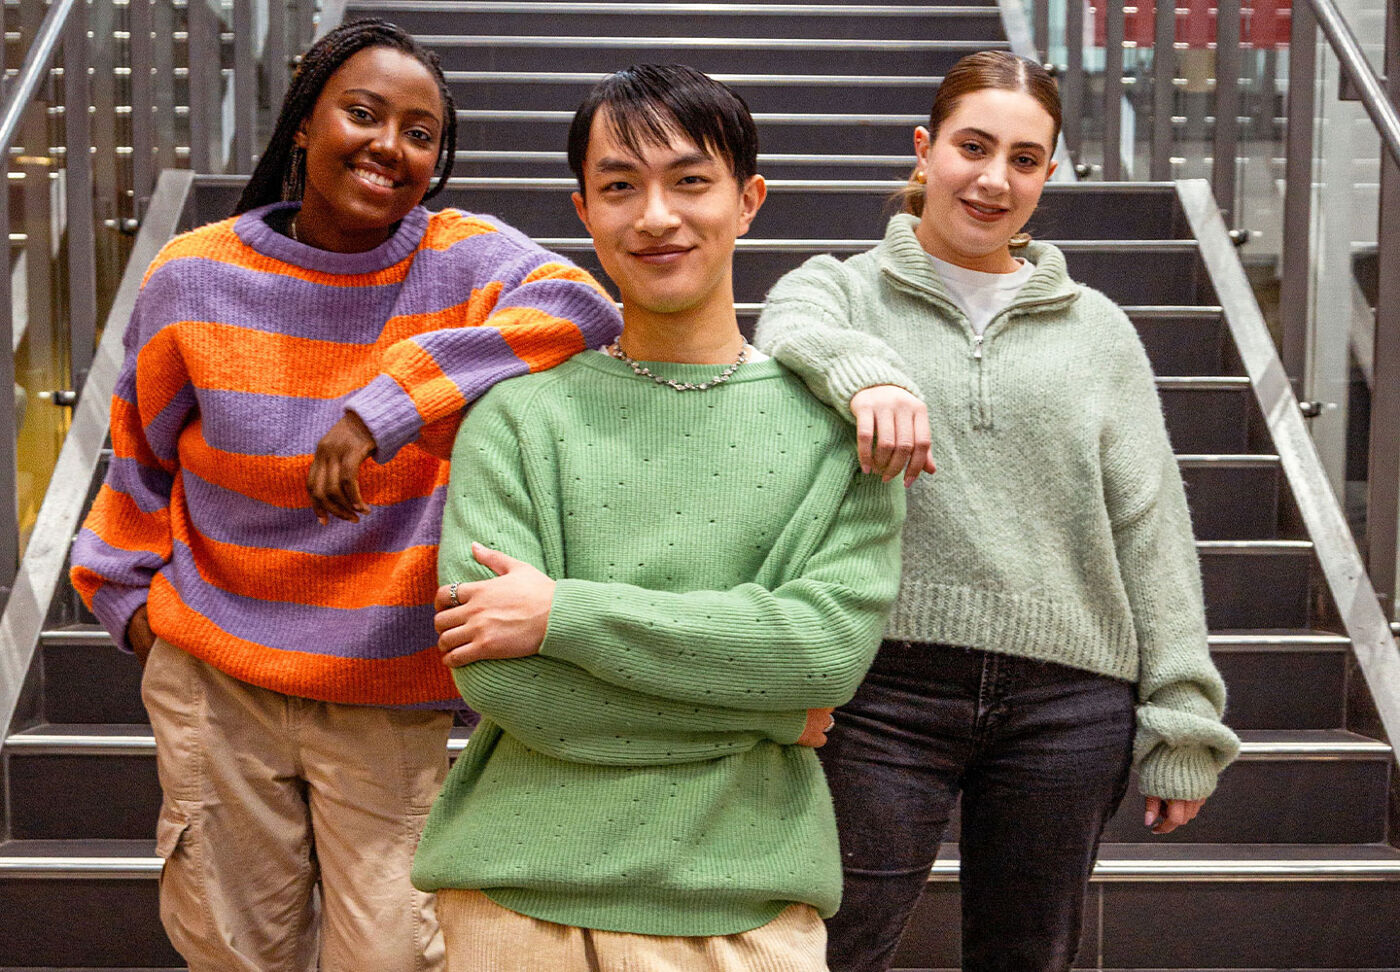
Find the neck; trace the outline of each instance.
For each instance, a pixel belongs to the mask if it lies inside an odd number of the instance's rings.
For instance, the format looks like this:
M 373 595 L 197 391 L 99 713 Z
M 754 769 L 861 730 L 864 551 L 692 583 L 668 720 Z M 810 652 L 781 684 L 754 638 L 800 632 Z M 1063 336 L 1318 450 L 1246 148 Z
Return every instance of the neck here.
M 623 301 L 623 327 L 618 344 L 628 356 L 638 360 L 694 364 L 731 364 L 744 343 L 733 308 L 732 288 L 719 299 L 708 300 L 702 306 L 677 312 L 658 312 Z
M 302 207 L 293 218 L 290 228 L 299 242 L 315 248 L 338 253 L 354 253 L 369 252 L 387 241 L 397 229 L 398 223 L 385 227 L 376 227 L 364 230 L 347 230 L 337 226 L 333 219 L 323 218 L 314 206 L 309 210 L 304 200 Z
M 936 258 L 965 269 L 989 273 L 1011 273 L 1017 270 L 1020 265 L 1007 244 L 986 254 L 964 254 L 950 247 L 944 240 L 933 233 L 928 220 L 921 220 L 916 228 L 915 233 L 925 251 Z

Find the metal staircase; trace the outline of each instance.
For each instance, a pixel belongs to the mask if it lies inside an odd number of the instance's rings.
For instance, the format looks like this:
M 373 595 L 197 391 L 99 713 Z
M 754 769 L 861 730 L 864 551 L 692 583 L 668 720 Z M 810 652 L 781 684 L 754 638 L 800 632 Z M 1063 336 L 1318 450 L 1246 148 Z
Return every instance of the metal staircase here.
M 1389 821 L 1396 757 L 1383 735 L 1395 702 L 1369 692 L 1367 680 L 1395 649 L 1337 513 L 1238 262 L 1204 183 L 1052 183 L 1030 230 L 1064 249 L 1073 276 L 1125 305 L 1149 351 L 1190 500 L 1203 566 L 1213 654 L 1231 689 L 1227 719 L 1245 741 L 1243 754 L 1195 824 L 1163 838 L 1145 833 L 1135 792 L 1111 823 L 1092 886 L 1079 967 L 1112 969 L 1400 969 L 1400 856 Z M 461 112 L 457 176 L 439 204 L 495 214 L 601 274 L 566 196 L 573 186 L 564 162 L 564 135 L 573 105 L 601 72 L 642 60 L 682 60 L 725 79 L 749 100 L 759 122 L 769 199 L 736 257 L 736 301 L 746 330 L 772 281 L 814 252 L 849 254 L 872 247 L 883 231 L 886 198 L 908 173 L 912 126 L 924 121 L 937 78 L 962 52 L 1008 44 L 996 3 L 647 3 L 348 0 L 345 16 L 375 13 L 407 26 L 441 53 Z M 65 583 L 49 611 L 16 719 L 2 751 L 8 828 L 0 860 L 0 968 L 179 967 L 156 918 L 154 826 L 159 800 L 153 744 L 139 699 L 137 666 L 86 620 Z M 958 965 L 956 846 L 942 854 L 895 963 L 904 970 L 949 969 Z M 242 182 L 236 176 L 201 176 L 161 183 L 136 260 L 169 232 L 226 216 Z M 107 335 L 92 380 L 121 353 Z M 102 429 L 98 404 L 74 429 Z

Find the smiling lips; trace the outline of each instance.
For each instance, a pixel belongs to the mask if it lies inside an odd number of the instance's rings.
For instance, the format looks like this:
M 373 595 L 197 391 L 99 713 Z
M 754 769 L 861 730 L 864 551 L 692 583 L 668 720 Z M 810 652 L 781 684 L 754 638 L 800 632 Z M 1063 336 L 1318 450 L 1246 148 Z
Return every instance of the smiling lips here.
M 376 171 L 359 166 L 353 166 L 351 170 L 359 179 L 375 187 L 386 189 L 394 189 L 398 184 L 393 179 Z
M 1007 208 L 981 203 L 966 199 L 959 200 L 965 211 L 975 219 L 984 222 L 995 222 L 1011 211 Z
M 672 245 L 646 248 L 641 250 L 629 251 L 632 256 L 645 263 L 657 265 L 663 265 L 675 262 L 685 254 L 689 252 L 691 248 Z

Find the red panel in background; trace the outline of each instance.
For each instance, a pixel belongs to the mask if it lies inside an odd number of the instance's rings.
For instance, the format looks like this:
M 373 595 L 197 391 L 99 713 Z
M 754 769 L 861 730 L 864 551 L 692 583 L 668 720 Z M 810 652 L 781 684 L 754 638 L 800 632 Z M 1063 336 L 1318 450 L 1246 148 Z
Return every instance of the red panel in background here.
M 1291 22 L 1291 0 L 1242 0 L 1242 47 L 1256 49 L 1287 47 Z M 1216 8 L 1213 0 L 1177 0 L 1176 41 L 1190 48 L 1202 49 L 1213 46 L 1216 32 Z M 1154 46 L 1156 0 L 1137 0 L 1136 4 L 1125 4 L 1125 39 L 1139 47 Z M 1106 42 L 1106 0 L 1092 3 L 1095 46 L 1103 47 Z

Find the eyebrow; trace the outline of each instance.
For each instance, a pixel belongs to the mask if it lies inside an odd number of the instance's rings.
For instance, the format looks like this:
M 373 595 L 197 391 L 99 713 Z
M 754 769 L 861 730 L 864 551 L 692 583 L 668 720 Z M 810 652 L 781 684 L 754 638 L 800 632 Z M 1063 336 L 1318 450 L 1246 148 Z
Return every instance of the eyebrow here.
M 1000 142 L 992 133 L 970 126 L 960 130 L 956 134 L 966 133 L 975 135 L 995 144 Z M 1011 149 L 1035 149 L 1045 153 L 1049 151 L 1043 144 L 1032 141 L 1021 141 L 1013 144 Z
M 594 165 L 595 170 L 602 173 L 628 172 L 637 170 L 640 166 L 639 160 L 606 156 L 597 161 Z M 677 156 L 666 164 L 666 168 L 678 168 L 705 163 L 719 164 L 717 160 L 709 154 L 698 150 L 694 150 Z
M 342 97 L 349 96 L 372 102 L 378 105 L 386 104 L 387 100 L 379 93 L 371 89 L 354 88 L 342 90 Z M 418 107 L 411 107 L 404 110 L 406 114 L 426 117 L 440 123 L 440 119 L 437 113 L 429 109 Z

